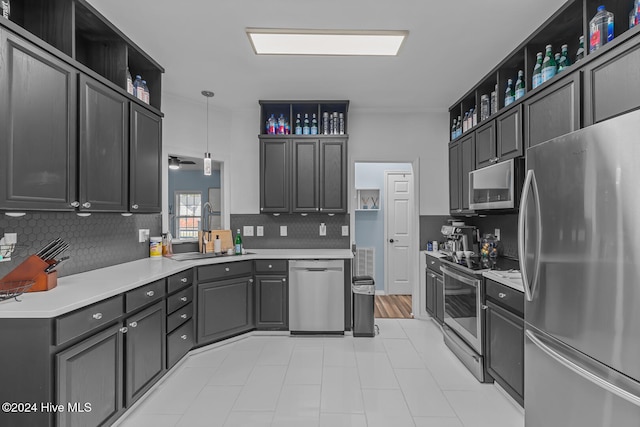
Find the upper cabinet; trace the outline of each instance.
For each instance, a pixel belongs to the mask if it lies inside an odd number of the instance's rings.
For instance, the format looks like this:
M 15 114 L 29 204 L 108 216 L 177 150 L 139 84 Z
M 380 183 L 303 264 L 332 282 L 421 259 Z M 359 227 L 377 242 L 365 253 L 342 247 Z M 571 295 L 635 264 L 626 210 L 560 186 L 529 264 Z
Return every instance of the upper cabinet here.
M 0 69 L 0 123 L 0 209 L 26 209 L 71 210 L 76 199 L 76 149 L 77 71 L 66 63 L 16 36 L 0 29 L 0 48 L 3 65 Z
M 83 0 L 17 0 L 11 2 L 10 20 L 0 19 L 0 56 L 5 66 L 0 67 L 0 93 L 6 94 L 0 100 L 0 210 L 31 210 L 121 212 L 160 212 L 161 121 L 160 102 L 162 68 L 88 4 Z M 127 92 L 127 71 L 145 76 L 150 92 L 150 105 L 144 103 Z
M 348 101 L 296 101 L 292 102 L 276 101 L 260 101 L 261 109 L 260 158 L 260 213 L 347 213 L 347 137 L 346 133 Z
M 629 14 L 634 5 L 634 0 L 568 0 L 565 4 L 456 102 L 450 107 L 451 141 L 489 122 L 496 124 L 496 153 L 492 158 L 487 141 L 477 141 L 477 167 L 487 165 L 490 160 L 498 161 L 524 154 L 523 149 L 552 137 L 614 116 L 640 107 L 640 78 L 636 72 L 640 63 L 637 36 L 640 31 L 640 25 L 629 29 Z M 614 15 L 614 36 L 613 40 L 590 52 L 589 23 L 601 4 Z M 568 66 L 555 73 L 542 73 L 543 77 L 539 83 L 535 70 L 537 54 L 545 55 L 547 45 L 551 45 L 552 54 L 561 53 L 563 45 L 567 45 Z M 509 78 L 512 82 L 514 91 L 512 99 L 507 92 Z M 584 47 L 580 55 L 580 38 L 584 38 Z M 584 88 L 580 84 L 580 76 L 585 73 Z M 535 122 L 536 117 L 546 117 L 547 121 Z M 522 80 L 521 91 L 517 86 L 518 80 Z M 535 106 L 540 108 L 535 113 L 530 109 Z M 581 122 L 581 111 L 584 111 L 584 123 Z M 581 103 L 584 92 L 584 108 Z M 519 79 L 519 70 L 523 78 Z

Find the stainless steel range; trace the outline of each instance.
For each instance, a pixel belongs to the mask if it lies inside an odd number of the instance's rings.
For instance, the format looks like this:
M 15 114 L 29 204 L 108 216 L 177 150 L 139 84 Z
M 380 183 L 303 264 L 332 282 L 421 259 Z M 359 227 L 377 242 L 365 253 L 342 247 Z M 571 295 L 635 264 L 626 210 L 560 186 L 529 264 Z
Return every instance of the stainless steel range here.
M 481 259 L 477 257 L 464 257 L 460 259 L 453 257 L 441 258 L 441 271 L 443 272 L 445 309 L 444 318 L 444 338 L 447 345 L 474 375 L 480 382 L 492 382 L 492 378 L 486 374 L 484 359 L 484 337 L 485 321 L 483 313 L 484 288 L 483 284 L 482 273 L 491 270 L 510 270 L 518 267 L 518 262 L 507 258 L 487 259 Z

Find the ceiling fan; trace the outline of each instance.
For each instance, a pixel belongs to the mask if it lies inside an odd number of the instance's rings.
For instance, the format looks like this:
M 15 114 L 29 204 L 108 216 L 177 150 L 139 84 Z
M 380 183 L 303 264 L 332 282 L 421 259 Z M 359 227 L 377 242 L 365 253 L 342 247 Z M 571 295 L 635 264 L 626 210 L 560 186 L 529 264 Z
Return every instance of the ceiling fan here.
M 195 162 L 190 160 L 182 160 L 176 156 L 169 156 L 168 162 L 169 164 L 169 168 L 172 169 L 179 169 L 181 164 L 191 164 L 195 165 Z

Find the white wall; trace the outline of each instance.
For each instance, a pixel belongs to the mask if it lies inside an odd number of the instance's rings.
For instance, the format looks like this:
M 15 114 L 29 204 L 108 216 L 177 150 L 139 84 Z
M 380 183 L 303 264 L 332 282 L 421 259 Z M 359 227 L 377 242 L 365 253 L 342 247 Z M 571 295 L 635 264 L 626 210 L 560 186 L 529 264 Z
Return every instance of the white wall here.
M 419 175 L 420 215 L 448 215 L 448 113 L 366 112 L 352 109 L 348 116 L 350 172 L 355 161 L 412 162 L 419 160 Z M 210 149 L 213 158 L 224 162 L 223 185 L 229 198 L 226 205 L 229 212 L 236 214 L 259 214 L 259 148 L 258 144 L 259 120 L 259 106 L 257 101 L 254 109 L 230 111 L 214 106 L 214 97 L 210 106 Z M 166 154 L 180 154 L 196 157 L 202 156 L 206 142 L 206 101 L 204 97 L 201 103 L 194 103 L 176 95 L 163 94 L 163 110 L 165 114 L 163 125 L 163 142 Z M 166 169 L 163 180 L 166 194 Z M 166 205 L 162 208 L 166 213 Z

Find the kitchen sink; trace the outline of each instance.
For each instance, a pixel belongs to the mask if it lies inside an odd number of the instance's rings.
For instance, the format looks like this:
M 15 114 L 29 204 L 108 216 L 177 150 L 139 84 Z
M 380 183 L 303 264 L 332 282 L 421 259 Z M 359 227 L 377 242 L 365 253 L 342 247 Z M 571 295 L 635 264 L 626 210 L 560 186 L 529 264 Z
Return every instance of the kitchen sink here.
M 237 256 L 235 254 L 229 255 L 225 253 L 221 254 L 210 253 L 190 252 L 183 253 L 179 253 L 175 254 L 170 258 L 176 261 L 183 261 L 204 259 L 211 258 L 233 257 Z M 245 252 L 244 256 L 245 255 L 250 255 L 255 253 L 252 252 Z

